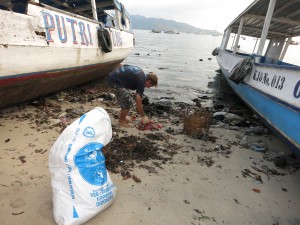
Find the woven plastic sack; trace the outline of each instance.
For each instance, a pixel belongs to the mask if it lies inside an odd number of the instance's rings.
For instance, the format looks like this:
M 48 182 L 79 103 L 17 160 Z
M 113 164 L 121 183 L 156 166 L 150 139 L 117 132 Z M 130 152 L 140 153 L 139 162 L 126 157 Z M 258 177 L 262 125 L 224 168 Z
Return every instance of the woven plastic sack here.
M 110 177 L 105 165 L 105 158 L 102 152 L 102 148 L 111 141 L 112 133 L 111 122 L 109 116 L 105 110 L 101 108 L 96 108 L 82 116 L 66 128 L 58 138 L 51 148 L 49 155 L 49 169 L 52 176 L 51 181 L 53 196 L 53 209 L 55 221 L 59 225 L 78 225 L 83 223 L 90 219 L 111 205 L 116 195 L 116 189 Z
M 207 134 L 211 123 L 212 117 L 212 116 L 211 112 L 201 110 L 195 112 L 191 115 L 185 116 L 184 119 L 184 132 L 189 136 L 197 138 L 198 137 L 202 137 L 202 136 Z

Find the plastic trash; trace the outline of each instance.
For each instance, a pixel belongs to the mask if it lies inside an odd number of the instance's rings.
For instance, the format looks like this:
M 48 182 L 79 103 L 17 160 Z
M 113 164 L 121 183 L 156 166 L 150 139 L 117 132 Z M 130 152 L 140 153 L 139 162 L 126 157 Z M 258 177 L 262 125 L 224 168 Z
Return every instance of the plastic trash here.
M 248 148 L 251 150 L 258 152 L 265 152 L 267 148 L 267 147 L 263 145 L 253 144 Z
M 143 131 L 150 130 L 150 131 L 153 130 L 158 130 L 162 128 L 162 125 L 161 125 L 157 123 L 152 122 L 154 121 L 150 121 L 149 123 L 145 124 L 141 123 L 139 124 L 138 129 Z
M 248 137 L 246 136 L 245 135 L 239 143 L 239 145 L 244 147 L 248 147 Z

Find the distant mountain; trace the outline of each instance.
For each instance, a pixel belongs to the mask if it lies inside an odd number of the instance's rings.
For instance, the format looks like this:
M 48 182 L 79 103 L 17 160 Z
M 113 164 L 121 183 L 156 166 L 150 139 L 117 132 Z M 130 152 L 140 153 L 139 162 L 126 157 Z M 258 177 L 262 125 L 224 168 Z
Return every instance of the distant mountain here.
M 173 20 L 168 20 L 160 18 L 148 18 L 143 16 L 137 15 L 132 15 L 130 16 L 131 20 L 133 29 L 150 30 L 154 29 L 162 31 L 174 31 L 187 33 L 204 34 L 218 35 L 222 35 L 221 33 L 215 30 L 213 30 L 201 29 L 185 23 L 177 22 Z

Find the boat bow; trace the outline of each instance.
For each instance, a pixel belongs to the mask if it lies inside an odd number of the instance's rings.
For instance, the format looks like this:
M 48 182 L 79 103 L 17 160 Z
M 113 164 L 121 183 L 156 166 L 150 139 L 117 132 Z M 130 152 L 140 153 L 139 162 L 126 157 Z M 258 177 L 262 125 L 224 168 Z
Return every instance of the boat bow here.
M 256 0 L 235 19 L 229 25 L 225 30 L 221 45 L 212 52 L 216 57 L 222 71 L 229 84 L 241 99 L 254 111 L 258 114 L 268 127 L 281 137 L 291 148 L 296 153 L 300 155 L 300 70 L 299 64 L 295 64 L 296 60 L 292 62 L 285 61 L 289 48 L 293 48 L 297 46 L 290 46 L 293 42 L 292 38 L 300 36 L 300 1 L 288 0 Z M 246 42 L 245 36 L 254 41 L 253 49 L 245 51 L 250 42 Z M 294 59 L 298 55 L 294 53 Z
M 84 83 L 106 75 L 127 57 L 133 48 L 134 37 L 131 28 L 130 17 L 122 4 L 115 0 L 97 0 L 93 2 L 80 0 L 65 1 L 55 0 L 44 0 L 28 2 L 16 0 L 0 2 L 0 23 L 2 35 L 0 37 L 0 63 L 1 67 L 0 74 L 0 108 L 15 104 Z

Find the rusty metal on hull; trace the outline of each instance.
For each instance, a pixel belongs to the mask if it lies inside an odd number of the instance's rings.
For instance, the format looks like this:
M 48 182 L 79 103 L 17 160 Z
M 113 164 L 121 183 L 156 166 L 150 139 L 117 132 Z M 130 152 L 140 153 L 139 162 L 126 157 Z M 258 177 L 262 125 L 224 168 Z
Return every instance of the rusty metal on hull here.
M 106 63 L 90 66 L 78 68 L 71 68 L 67 70 L 61 71 L 42 72 L 42 73 L 16 78 L 12 78 L 13 82 L 9 82 L 9 80 L 0 80 L 0 108 L 4 108 L 10 106 L 40 97 L 42 97 L 68 88 L 77 86 L 107 75 L 111 71 L 119 65 L 124 59 L 117 61 Z

